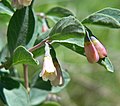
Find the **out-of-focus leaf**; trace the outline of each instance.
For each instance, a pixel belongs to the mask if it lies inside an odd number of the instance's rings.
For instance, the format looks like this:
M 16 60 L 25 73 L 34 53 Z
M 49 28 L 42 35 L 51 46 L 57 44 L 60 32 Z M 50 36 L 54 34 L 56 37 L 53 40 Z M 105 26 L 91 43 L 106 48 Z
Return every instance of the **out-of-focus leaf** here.
M 30 106 L 29 102 L 29 98 L 27 93 L 24 87 L 18 82 L 10 78 L 6 77 L 2 77 L 0 83 L 0 97 L 2 98 L 3 102 L 10 106 Z
M 30 99 L 31 105 L 36 105 L 42 103 L 46 98 L 49 92 L 47 91 L 36 88 L 31 88 L 30 95 Z M 41 84 L 41 86 L 42 86 L 42 85 Z
M 0 1 L 0 13 L 4 14 L 8 14 L 8 15 L 12 16 L 14 11 L 13 9 L 7 0 L 4 0 Z
M 120 10 L 119 9 L 111 8 L 106 8 L 104 9 L 103 9 L 92 14 L 85 18 L 82 22 L 84 24 L 88 24 L 86 23 L 90 24 L 101 25 L 108 27 L 115 28 L 120 28 L 120 17 L 119 13 L 120 15 Z
M 70 10 L 60 7 L 55 7 L 51 9 L 46 13 L 47 17 L 48 18 L 52 20 L 52 21 L 56 23 L 59 19 L 60 21 L 60 18 L 70 16 L 74 16 L 74 15 Z
M 8 46 L 11 54 L 12 54 L 14 50 L 17 46 L 22 45 L 26 46 L 28 44 L 32 37 L 34 32 L 35 24 L 35 20 L 33 12 L 31 6 L 29 7 L 25 7 L 21 9 L 17 10 L 16 11 L 12 17 L 9 24 L 7 34 Z
M 13 64 L 12 62 L 13 65 L 20 64 L 20 63 L 23 64 L 36 65 L 38 65 L 38 61 L 33 58 L 33 54 L 26 49 L 25 47 L 21 46 L 20 46 L 16 48 L 13 55 Z

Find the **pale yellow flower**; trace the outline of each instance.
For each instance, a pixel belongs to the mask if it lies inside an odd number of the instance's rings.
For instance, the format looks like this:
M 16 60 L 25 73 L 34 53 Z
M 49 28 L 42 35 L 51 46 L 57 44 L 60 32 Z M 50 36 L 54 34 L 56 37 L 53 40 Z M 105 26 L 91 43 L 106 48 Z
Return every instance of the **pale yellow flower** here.
M 44 59 L 43 64 L 43 68 L 40 74 L 40 78 L 41 76 L 43 80 L 46 81 L 48 80 L 53 81 L 56 77 L 57 76 L 56 69 L 54 66 L 51 56 L 45 56 Z
M 45 45 L 45 56 L 43 62 L 43 68 L 40 74 L 40 78 L 41 76 L 43 80 L 46 81 L 48 80 L 53 81 L 57 76 L 57 72 L 52 60 L 52 58 L 50 54 L 50 49 L 48 44 L 46 42 Z

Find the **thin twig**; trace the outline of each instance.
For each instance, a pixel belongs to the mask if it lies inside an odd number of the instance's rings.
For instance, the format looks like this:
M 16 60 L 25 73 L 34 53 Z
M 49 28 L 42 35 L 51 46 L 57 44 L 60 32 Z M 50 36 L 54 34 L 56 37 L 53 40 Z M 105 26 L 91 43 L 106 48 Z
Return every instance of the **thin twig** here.
M 32 52 L 37 49 L 41 47 L 48 39 L 46 39 L 36 45 L 29 49 L 30 52 Z
M 29 85 L 28 72 L 28 65 L 23 64 L 25 65 L 23 65 L 24 71 L 23 69 L 24 73 L 24 77 L 25 87 L 29 93 Z

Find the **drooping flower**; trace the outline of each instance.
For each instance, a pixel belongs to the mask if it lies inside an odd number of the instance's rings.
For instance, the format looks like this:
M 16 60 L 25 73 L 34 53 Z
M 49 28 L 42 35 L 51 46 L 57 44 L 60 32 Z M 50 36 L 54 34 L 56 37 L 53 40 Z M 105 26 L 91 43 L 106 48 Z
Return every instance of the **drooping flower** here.
M 64 84 L 64 80 L 61 69 L 60 65 L 56 57 L 56 54 L 54 49 L 50 44 L 46 43 L 45 44 L 45 55 L 43 65 L 43 69 L 40 74 L 40 78 L 41 76 L 44 81 L 50 80 L 51 85 L 56 86 L 62 86 Z
M 56 53 L 53 47 L 51 47 L 53 46 L 49 44 L 50 48 L 51 48 L 50 51 L 53 61 L 53 63 L 56 69 L 57 75 L 57 76 L 52 82 L 51 80 L 51 85 L 56 86 L 60 86 L 64 85 L 64 80 L 61 68 L 56 56 Z
M 105 58 L 107 56 L 107 52 L 105 48 L 99 40 L 94 36 L 93 35 L 89 37 L 88 33 L 87 32 L 85 39 L 84 47 L 86 56 L 89 62 L 91 63 L 98 62 L 100 58 Z
M 25 6 L 29 6 L 31 4 L 32 0 L 12 0 L 12 5 L 18 9 L 19 9 Z
M 99 58 L 99 55 L 93 43 L 89 37 L 87 36 L 86 35 L 85 40 L 84 47 L 86 56 L 88 61 L 91 63 L 98 62 Z
M 100 58 L 103 58 L 107 56 L 107 52 L 106 49 L 102 44 L 95 36 L 91 36 L 91 39 L 94 45 L 98 52 Z
M 53 81 L 57 76 L 56 68 L 55 67 L 53 63 L 52 58 L 50 54 L 50 49 L 48 43 L 45 43 L 45 56 L 43 62 L 43 68 L 40 74 L 40 78 L 41 76 L 43 80 L 46 81 L 48 80 Z

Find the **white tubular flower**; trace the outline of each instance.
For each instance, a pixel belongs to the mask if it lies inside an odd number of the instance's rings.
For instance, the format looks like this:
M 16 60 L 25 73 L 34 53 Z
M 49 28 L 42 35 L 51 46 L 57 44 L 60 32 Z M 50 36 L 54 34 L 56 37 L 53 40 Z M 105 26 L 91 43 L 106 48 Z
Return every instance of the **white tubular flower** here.
M 45 55 L 43 63 L 43 68 L 40 74 L 40 78 L 41 76 L 43 80 L 46 81 L 48 80 L 53 81 L 57 76 L 56 68 L 54 66 L 51 55 L 50 54 L 50 49 L 48 44 L 46 42 L 45 45 Z

